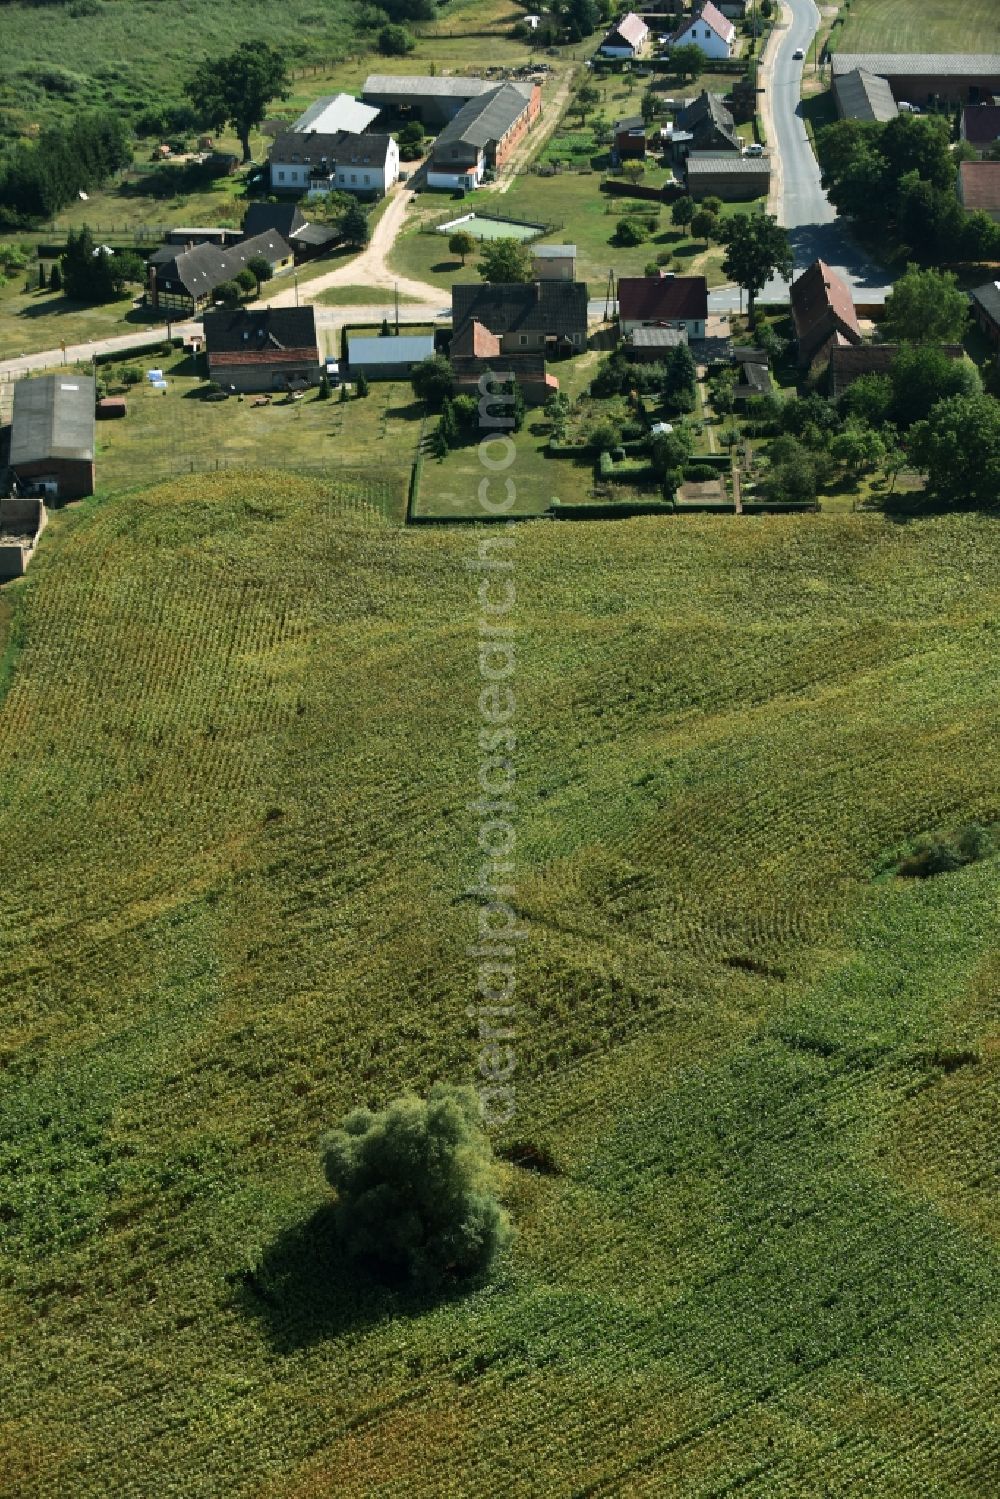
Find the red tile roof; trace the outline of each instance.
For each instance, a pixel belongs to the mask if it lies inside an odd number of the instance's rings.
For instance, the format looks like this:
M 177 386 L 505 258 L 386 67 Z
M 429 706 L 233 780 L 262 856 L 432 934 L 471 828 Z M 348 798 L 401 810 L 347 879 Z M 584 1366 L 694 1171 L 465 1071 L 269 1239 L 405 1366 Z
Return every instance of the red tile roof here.
M 637 48 L 642 46 L 648 34 L 648 27 L 641 17 L 634 13 L 628 13 L 610 28 L 604 39 L 605 44 L 614 45 L 612 38 L 617 36 L 633 48 Z
M 667 277 L 620 278 L 618 282 L 619 317 L 622 321 L 661 322 L 684 320 L 706 320 L 708 313 L 708 291 L 706 278 L 700 276 L 688 277 L 674 276 Z
M 816 259 L 792 284 L 790 297 L 793 320 L 801 354 L 807 356 L 811 348 L 819 347 L 833 333 L 838 331 L 846 336 L 846 342 L 861 343 L 861 333 L 851 291 L 847 283 L 823 261 Z
M 963 204 L 967 211 L 980 210 L 990 213 L 1000 212 L 1000 162 L 984 161 L 961 162 L 960 169 L 961 198 Z
M 699 13 L 700 19 L 725 40 L 729 39 L 733 34 L 735 30 L 733 22 L 725 17 L 710 0 L 706 0 Z

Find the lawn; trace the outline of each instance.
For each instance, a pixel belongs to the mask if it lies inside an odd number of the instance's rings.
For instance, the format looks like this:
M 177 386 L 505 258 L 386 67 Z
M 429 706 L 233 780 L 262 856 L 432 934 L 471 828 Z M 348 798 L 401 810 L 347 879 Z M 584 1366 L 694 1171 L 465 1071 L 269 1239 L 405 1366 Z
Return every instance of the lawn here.
M 920 0 L 919 4 L 903 3 L 899 0 L 854 0 L 849 11 L 842 10 L 844 24 L 835 28 L 833 35 L 836 50 L 843 52 L 997 52 L 998 18 L 996 0 Z
M 393 496 L 392 518 L 402 519 L 402 500 L 420 435 L 421 414 L 408 384 L 371 382 L 369 397 L 341 403 L 336 390 L 327 402 L 310 393 L 288 406 L 276 398 L 269 407 L 252 406 L 253 397 L 206 403 L 198 394 L 204 381 L 190 357 L 177 355 L 172 361 L 158 359 L 170 386 L 162 393 L 143 382 L 128 393 L 129 413 L 124 420 L 97 423 L 97 480 L 99 493 L 113 493 L 174 475 L 228 467 L 267 466 L 332 475 L 342 469 L 362 470 L 383 481 Z M 129 361 L 144 371 L 152 361 Z
M 998 1276 L 997 860 L 923 882 L 881 877 L 885 853 L 927 828 L 998 816 L 995 637 L 1000 608 L 1000 535 L 975 516 L 894 525 L 873 515 L 530 524 L 516 528 L 517 896 L 516 1120 L 497 1142 L 532 1141 L 552 1155 L 551 1175 L 505 1165 L 502 1188 L 518 1234 L 491 1287 L 430 1304 L 359 1281 L 329 1247 L 317 1139 L 348 1108 L 474 1074 L 476 821 L 467 807 L 479 771 L 476 532 L 397 529 L 378 515 L 378 488 L 269 473 L 199 476 L 57 513 L 18 598 L 23 651 L 0 712 L 0 993 L 0 1201 L 5 1339 L 0 1489 L 19 1498 L 366 1496 L 778 1495 L 984 1496 L 994 1490 Z

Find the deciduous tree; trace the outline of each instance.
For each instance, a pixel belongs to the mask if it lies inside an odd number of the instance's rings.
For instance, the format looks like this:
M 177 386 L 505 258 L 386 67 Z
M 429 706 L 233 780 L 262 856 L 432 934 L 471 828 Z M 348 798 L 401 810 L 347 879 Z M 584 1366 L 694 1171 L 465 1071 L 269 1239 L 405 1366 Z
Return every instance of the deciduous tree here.
M 263 121 L 268 104 L 274 99 L 287 97 L 289 82 L 283 54 L 266 42 L 257 40 L 242 43 L 227 57 L 203 60 L 187 85 L 187 92 L 203 123 L 217 130 L 230 122 L 242 145 L 244 161 L 251 161 L 250 131 Z
M 489 241 L 483 241 L 477 270 L 482 278 L 492 284 L 526 283 L 532 279 L 532 264 L 530 250 L 521 242 L 513 238 L 502 237 Z
M 888 340 L 917 344 L 946 343 L 961 343 L 969 321 L 969 304 L 966 295 L 959 289 L 955 275 L 934 269 L 922 270 L 911 262 L 906 272 L 896 283 L 885 302 L 885 329 Z
M 756 298 L 771 277 L 778 275 L 788 280 L 792 276 L 794 261 L 787 232 L 772 215 L 754 213 L 737 215 L 720 225 L 719 236 L 726 248 L 722 271 L 748 293 L 748 323 L 751 328 L 756 325 Z

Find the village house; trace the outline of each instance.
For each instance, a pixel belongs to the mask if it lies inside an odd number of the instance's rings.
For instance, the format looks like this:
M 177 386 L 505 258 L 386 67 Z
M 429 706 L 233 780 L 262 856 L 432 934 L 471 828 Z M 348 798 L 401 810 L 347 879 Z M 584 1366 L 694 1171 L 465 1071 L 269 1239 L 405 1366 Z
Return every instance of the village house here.
M 96 383 L 93 377 L 65 373 L 17 380 L 14 387 L 8 464 L 19 492 L 40 492 L 45 499 L 62 501 L 84 497 L 95 492 L 95 423 Z
M 688 192 L 696 202 L 708 196 L 715 196 L 725 201 L 747 201 L 768 195 L 770 186 L 771 164 L 766 156 L 743 156 L 730 152 L 707 151 L 689 153 L 685 163 Z
M 368 380 L 406 380 L 415 366 L 434 354 L 434 334 L 411 334 L 380 336 L 356 334 L 352 331 L 347 334 L 347 354 L 350 378 L 355 379 L 363 373 Z
M 268 153 L 270 181 L 273 192 L 318 195 L 337 190 L 352 192 L 362 195 L 383 196 L 396 181 L 399 174 L 399 148 L 393 136 L 385 134 L 357 135 L 342 131 L 332 135 L 289 131 L 276 137 Z
M 151 308 L 196 313 L 211 302 L 215 290 L 225 283 L 231 281 L 258 255 L 266 259 L 274 274 L 295 264 L 292 247 L 277 232 L 264 232 L 225 248 L 207 243 L 185 247 L 165 245 L 151 255 L 148 264 L 148 297 Z
M 626 160 L 644 160 L 646 155 L 646 126 L 642 114 L 625 117 L 616 121 L 613 127 L 613 137 L 611 149 L 611 166 L 616 167 Z
M 427 165 L 427 186 L 452 190 L 474 188 L 482 182 L 486 172 L 501 167 L 538 116 L 541 106 L 541 92 L 538 85 L 530 83 L 508 83 L 469 100 L 452 120 L 442 129 L 435 142 Z
M 253 238 L 260 234 L 277 233 L 292 247 L 296 262 L 308 259 L 329 249 L 342 239 L 339 231 L 328 225 L 311 223 L 297 203 L 287 202 L 277 203 L 255 202 L 248 207 L 243 226 L 243 238 Z
M 540 281 L 545 280 L 574 281 L 576 274 L 576 246 L 572 244 L 540 244 L 532 246 L 533 279 Z
M 974 148 L 979 156 L 987 154 L 1000 153 L 1000 105 L 990 103 L 967 106 L 962 112 L 960 127 L 960 138 Z
M 452 336 L 449 353 L 456 389 L 461 393 L 480 394 L 480 379 L 489 372 L 508 374 L 518 383 L 527 404 L 541 405 L 560 388 L 557 378 L 546 373 L 544 352 L 521 350 L 513 352 L 503 352 L 503 336 L 492 331 L 474 317 L 467 320 Z
M 685 277 L 667 273 L 656 277 L 623 277 L 618 280 L 618 315 L 620 331 L 624 337 L 641 328 L 657 327 L 682 329 L 689 340 L 705 339 L 708 313 L 708 290 L 706 277 L 700 276 Z
M 739 405 L 744 405 L 751 399 L 768 395 L 773 391 L 773 384 L 768 365 L 768 355 L 764 350 L 753 347 L 735 347 L 732 351 L 732 359 L 738 368 L 738 379 L 733 388 L 733 398 Z
M 722 14 L 711 1 L 698 7 L 690 18 L 682 23 L 671 36 L 671 48 L 695 44 L 711 60 L 729 59 L 733 54 L 736 35 L 736 29 L 732 21 Z
M 992 342 L 1000 347 L 1000 280 L 994 280 L 976 288 L 970 294 L 973 315 L 978 325 Z
M 585 283 L 556 280 L 543 280 L 530 283 L 488 284 L 459 283 L 452 286 L 452 319 L 454 334 L 460 333 L 466 324 L 474 320 L 501 340 L 500 351 L 504 356 L 522 351 L 538 351 L 550 358 L 582 350 L 587 346 L 587 287 Z
M 958 179 L 958 199 L 967 213 L 979 211 L 985 213 L 995 222 L 1000 223 L 1000 161 L 973 160 L 960 163 Z
M 690 151 L 730 151 L 738 154 L 741 150 L 741 143 L 736 130 L 733 116 L 719 95 L 704 90 L 677 116 L 675 133 L 678 143 L 675 149 L 675 158 L 679 161 Z
M 850 72 L 834 76 L 832 84 L 832 94 L 839 118 L 875 122 L 886 122 L 898 116 L 898 108 L 889 85 L 885 79 L 860 68 L 856 68 Z
M 639 15 L 629 12 L 611 26 L 605 35 L 598 49 L 599 53 L 606 57 L 621 59 L 634 59 L 642 56 L 648 45 L 649 39 L 649 28 Z
M 320 378 L 320 359 L 314 309 L 310 307 L 238 309 L 207 312 L 203 319 L 209 378 L 241 393 L 279 391 L 316 385 Z
M 823 261 L 817 259 L 792 282 L 790 292 L 791 310 L 797 345 L 799 363 L 805 367 L 821 356 L 826 361 L 832 348 L 845 344 L 861 344 L 862 336 L 850 288 L 843 278 Z
M 833 52 L 831 64 L 834 87 L 839 78 L 858 70 L 884 79 L 888 84 L 894 100 L 924 106 L 934 101 L 951 104 L 991 101 L 994 94 L 1000 92 L 1000 54 L 849 53 Z
M 495 91 L 497 83 L 477 77 L 444 77 L 421 75 L 390 75 L 374 74 L 367 77 L 362 93 L 363 102 L 402 119 L 416 119 L 435 130 L 452 120 L 470 99 Z

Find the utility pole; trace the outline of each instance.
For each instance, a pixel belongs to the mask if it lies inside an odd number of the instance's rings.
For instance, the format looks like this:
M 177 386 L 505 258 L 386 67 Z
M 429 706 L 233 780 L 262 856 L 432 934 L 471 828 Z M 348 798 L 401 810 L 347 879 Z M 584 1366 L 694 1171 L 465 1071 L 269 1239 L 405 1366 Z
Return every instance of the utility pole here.
M 299 290 L 298 285 L 297 270 L 293 272 L 295 296 L 295 303 L 296 309 L 299 305 Z
M 398 280 L 394 284 L 395 325 L 395 330 L 396 336 L 399 336 L 399 303 Z

